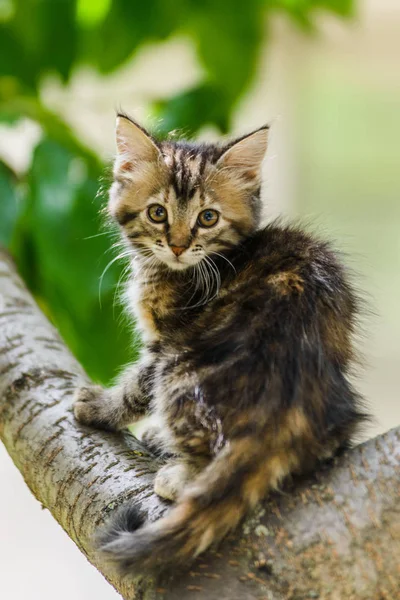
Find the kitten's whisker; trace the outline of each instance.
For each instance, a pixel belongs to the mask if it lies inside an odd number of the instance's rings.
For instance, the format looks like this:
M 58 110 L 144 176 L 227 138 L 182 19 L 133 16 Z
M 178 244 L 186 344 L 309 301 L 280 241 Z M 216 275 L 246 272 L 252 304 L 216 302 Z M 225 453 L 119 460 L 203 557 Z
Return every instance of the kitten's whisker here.
M 106 249 L 105 253 L 107 253 L 118 248 L 128 250 L 126 246 L 127 245 L 122 242 L 115 242 L 115 243 L 111 245 L 108 249 Z
M 191 279 L 191 284 L 189 288 L 189 291 L 193 285 L 193 280 L 195 284 L 195 288 L 192 294 L 187 303 L 183 309 L 177 309 L 180 310 L 191 308 L 190 303 L 194 296 L 195 296 L 201 282 L 199 274 L 199 269 L 197 268 L 201 265 L 195 264 L 194 266 L 193 275 Z
M 202 281 L 205 285 L 205 289 L 200 299 L 196 304 L 185 307 L 191 309 L 202 306 L 210 301 L 209 295 L 212 290 L 212 277 L 211 272 L 215 275 L 214 271 L 210 272 L 207 268 L 207 261 L 203 261 L 198 264 L 199 270 L 201 274 Z
M 118 280 L 114 294 L 113 303 L 113 316 L 115 319 L 115 305 L 118 298 L 119 301 L 120 291 L 120 287 L 122 282 L 125 277 L 129 272 L 131 268 L 131 264 L 129 262 L 124 268 L 121 273 Z
M 149 253 L 145 255 L 145 258 L 142 263 L 143 266 L 146 266 L 147 269 L 150 269 L 157 260 L 153 253 L 151 252 L 149 252 Z
M 222 258 L 223 259 L 231 266 L 235 273 L 237 272 L 236 269 L 230 260 L 222 254 L 215 251 L 210 251 L 210 254 L 214 254 Z
M 118 260 L 129 257 L 131 255 L 131 251 L 130 250 L 120 254 L 112 259 L 107 265 L 103 271 L 100 277 L 99 284 L 99 300 L 100 306 L 102 309 L 101 296 L 101 289 L 103 280 L 105 275 L 113 264 Z
M 204 281 L 202 265 L 203 264 L 199 263 L 194 266 L 194 271 L 196 279 L 196 285 L 195 290 L 185 307 L 176 310 L 183 310 L 195 308 L 202 305 L 202 300 L 204 296 L 204 292 L 200 299 L 196 304 L 190 306 L 190 302 L 195 295 L 200 286 Z
M 211 291 L 212 291 L 213 275 L 209 268 L 208 269 L 209 266 L 206 260 L 202 262 L 202 264 L 206 280 L 206 290 L 204 298 L 204 303 L 205 305 L 208 301 Z
M 131 260 L 124 268 L 119 277 L 114 294 L 113 307 L 113 313 L 114 315 L 116 298 L 118 297 L 119 293 L 119 289 L 124 278 L 130 270 L 133 276 L 133 277 L 137 277 L 141 270 L 134 272 L 134 266 Z M 142 254 L 139 256 L 144 256 L 150 258 L 154 255 L 149 249 L 147 254 Z M 132 257 L 133 261 L 137 259 L 138 255 Z M 145 261 L 142 263 L 145 264 Z
M 136 265 L 131 263 L 133 276 L 135 278 L 137 278 L 144 270 L 144 274 L 146 272 L 148 263 L 155 259 L 154 255 L 149 250 L 149 253 L 145 255 L 138 255 L 133 258 L 134 261 L 138 258 L 142 259 L 138 266 Z
M 209 283 L 209 278 L 207 270 L 203 262 L 200 262 L 199 265 L 201 281 L 203 289 L 202 294 L 200 298 L 198 303 L 194 306 L 201 306 L 204 302 L 208 295 Z
M 216 290 L 213 296 L 207 300 L 209 301 L 213 299 L 218 296 L 219 291 L 221 284 L 221 279 L 219 271 L 213 260 L 209 256 L 205 256 L 204 262 L 210 267 L 210 273 L 212 273 L 215 278 Z
M 99 233 L 94 235 L 88 236 L 82 239 L 85 241 L 88 240 L 102 236 L 106 235 L 110 236 L 111 235 L 110 232 L 106 231 L 106 232 Z

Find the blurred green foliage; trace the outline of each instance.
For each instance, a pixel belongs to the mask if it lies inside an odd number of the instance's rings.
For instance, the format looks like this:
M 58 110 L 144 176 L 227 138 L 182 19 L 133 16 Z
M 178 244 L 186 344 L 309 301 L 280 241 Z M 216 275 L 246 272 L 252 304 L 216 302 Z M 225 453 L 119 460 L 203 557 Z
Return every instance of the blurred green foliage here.
M 99 300 L 99 279 L 112 256 L 110 238 L 103 234 L 96 196 L 103 168 L 98 157 L 81 143 L 60 116 L 48 111 L 39 94 L 43 77 L 49 73 L 56 74 L 67 85 L 72 72 L 81 65 L 89 65 L 101 74 L 111 73 L 129 60 L 144 43 L 159 42 L 177 34 L 184 34 L 192 39 L 205 77 L 197 86 L 166 100 L 153 99 L 153 112 L 162 120 L 161 133 L 177 128 L 194 133 L 207 123 L 215 124 L 223 133 L 229 131 L 232 111 L 254 77 L 261 44 L 268 33 L 268 19 L 275 13 L 283 13 L 308 32 L 313 32 L 312 18 L 317 9 L 325 9 L 344 17 L 351 15 L 353 0 L 198 0 L 7 0 L 0 0 L 0 122 L 11 124 L 26 116 L 41 125 L 42 137 L 34 151 L 28 172 L 17 175 L 4 161 L 0 161 L 0 242 L 10 248 L 16 259 L 20 271 L 39 302 L 91 376 L 106 383 L 115 374 L 116 368 L 130 358 L 131 334 L 126 327 L 117 327 L 115 321 L 121 314 L 121 308 L 115 301 L 115 289 L 121 273 L 121 266 L 111 265 L 102 278 L 101 304 Z

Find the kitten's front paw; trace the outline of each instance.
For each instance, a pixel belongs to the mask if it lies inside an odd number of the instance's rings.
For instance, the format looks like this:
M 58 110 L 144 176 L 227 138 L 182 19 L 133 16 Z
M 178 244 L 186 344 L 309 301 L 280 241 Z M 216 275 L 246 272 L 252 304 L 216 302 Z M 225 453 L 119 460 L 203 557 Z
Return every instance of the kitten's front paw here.
M 85 425 L 89 425 L 105 429 L 112 429 L 111 425 L 107 422 L 106 413 L 107 402 L 106 397 L 106 391 L 100 386 L 95 385 L 91 386 L 78 388 L 75 392 L 74 397 L 74 414 L 76 419 L 81 423 Z
M 146 447 L 151 452 L 156 455 L 163 455 L 162 436 L 162 432 L 160 426 L 150 426 L 145 429 L 141 435 L 140 440 Z

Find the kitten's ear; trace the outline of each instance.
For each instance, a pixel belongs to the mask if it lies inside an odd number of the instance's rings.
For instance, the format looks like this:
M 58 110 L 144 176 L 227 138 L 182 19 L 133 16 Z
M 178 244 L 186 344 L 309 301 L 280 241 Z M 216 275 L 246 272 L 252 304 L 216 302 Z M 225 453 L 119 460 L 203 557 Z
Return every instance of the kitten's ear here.
M 237 170 L 242 170 L 254 176 L 258 175 L 264 157 L 267 149 L 269 126 L 265 126 L 229 144 L 215 165 L 219 168 L 231 168 Z
M 134 170 L 138 163 L 145 162 L 154 162 L 158 160 L 161 155 L 160 151 L 156 144 L 148 133 L 141 127 L 124 115 L 118 113 L 116 124 L 116 136 L 117 154 L 116 169 L 126 171 Z

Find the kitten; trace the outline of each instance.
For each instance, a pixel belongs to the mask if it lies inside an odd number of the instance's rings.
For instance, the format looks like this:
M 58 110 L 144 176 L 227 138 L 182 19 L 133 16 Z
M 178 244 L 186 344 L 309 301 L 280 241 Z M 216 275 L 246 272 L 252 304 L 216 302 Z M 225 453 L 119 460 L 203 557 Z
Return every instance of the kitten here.
M 366 416 L 361 409 L 361 400 L 347 379 L 354 354 L 352 342 L 358 305 L 343 268 L 329 245 L 314 239 L 300 229 L 272 224 L 260 229 L 260 200 L 261 166 L 267 146 L 268 127 L 263 127 L 226 145 L 205 145 L 186 142 L 158 141 L 124 114 L 117 118 L 117 154 L 108 208 L 110 216 L 120 224 L 121 235 L 132 258 L 132 275 L 128 291 L 129 301 L 145 345 L 140 360 L 125 371 L 118 384 L 108 390 L 95 386 L 77 390 L 74 411 L 77 419 L 84 424 L 118 430 L 151 412 L 160 423 L 144 436 L 148 444 L 172 455 L 172 459 L 156 474 L 155 493 L 177 503 L 163 518 L 153 523 L 138 523 L 132 507 L 119 514 L 101 538 L 101 550 L 124 569 L 186 564 L 236 527 L 245 514 L 290 474 L 305 472 L 346 445 Z

